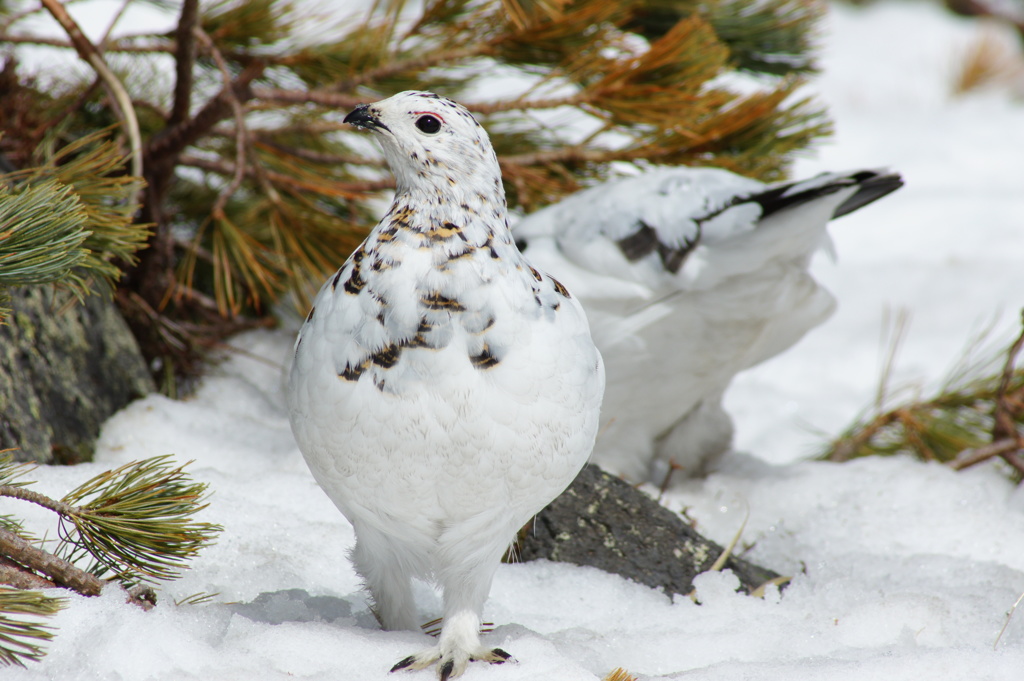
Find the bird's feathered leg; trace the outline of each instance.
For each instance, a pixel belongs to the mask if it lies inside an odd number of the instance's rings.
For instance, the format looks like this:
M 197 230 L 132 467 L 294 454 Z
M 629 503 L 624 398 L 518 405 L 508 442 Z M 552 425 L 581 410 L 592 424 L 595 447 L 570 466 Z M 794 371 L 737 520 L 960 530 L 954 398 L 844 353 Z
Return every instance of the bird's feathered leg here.
M 350 557 L 357 572 L 362 578 L 371 595 L 374 614 L 385 630 L 418 630 L 418 621 L 411 583 L 411 577 L 414 571 L 404 558 L 401 551 L 392 550 L 390 541 L 384 534 L 367 527 L 360 527 L 357 531 L 357 540 Z
M 496 569 L 515 532 L 511 527 L 494 528 L 492 516 L 484 516 L 472 522 L 448 529 L 438 540 L 438 551 L 443 556 L 438 562 L 447 566 L 435 578 L 443 593 L 444 611 L 442 627 L 437 645 L 401 660 L 392 670 L 421 669 L 437 663 L 439 680 L 443 681 L 460 676 L 472 660 L 499 664 L 510 660 L 511 656 L 503 650 L 482 645 L 480 639 L 483 606 L 489 592 Z

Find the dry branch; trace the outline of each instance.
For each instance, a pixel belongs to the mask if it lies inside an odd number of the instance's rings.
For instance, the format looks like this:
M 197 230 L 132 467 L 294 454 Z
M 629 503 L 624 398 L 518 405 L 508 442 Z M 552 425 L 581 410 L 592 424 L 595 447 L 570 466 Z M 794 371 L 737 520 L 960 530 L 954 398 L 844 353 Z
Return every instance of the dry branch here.
M 62 27 L 68 35 L 72 44 L 82 59 L 90 64 L 102 81 L 111 97 L 128 136 L 131 148 L 132 163 L 131 172 L 134 177 L 143 177 L 143 163 L 142 140 L 138 122 L 132 103 L 131 98 L 120 81 L 108 67 L 101 53 L 84 34 L 74 20 L 58 0 L 41 0 L 42 4 Z
M 100 594 L 104 586 L 104 582 L 93 575 L 58 557 L 35 547 L 11 531 L 0 527 L 0 554 L 22 565 L 28 565 L 48 576 L 57 584 L 87 596 L 95 596 Z

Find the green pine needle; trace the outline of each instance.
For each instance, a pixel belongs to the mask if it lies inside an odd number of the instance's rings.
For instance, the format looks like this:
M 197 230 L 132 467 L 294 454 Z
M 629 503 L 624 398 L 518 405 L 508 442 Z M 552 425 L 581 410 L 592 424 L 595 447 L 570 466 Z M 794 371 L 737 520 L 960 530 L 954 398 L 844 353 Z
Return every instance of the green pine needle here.
M 62 552 L 69 561 L 88 554 L 96 561 L 91 570 L 98 575 L 111 573 L 124 583 L 176 579 L 199 550 L 211 544 L 223 527 L 193 520 L 195 514 L 205 508 L 206 484 L 192 481 L 183 471 L 184 465 L 173 468 L 170 456 L 165 455 L 138 462 L 133 462 L 96 476 L 64 497 L 63 502 L 78 508 L 61 520 Z
M 44 644 L 53 638 L 53 627 L 20 617 L 26 615 L 32 618 L 45 618 L 53 615 L 66 605 L 66 599 L 49 597 L 39 592 L 16 589 L 0 586 L 0 664 L 25 666 L 25 660 L 37 661 L 45 655 Z
M 36 464 L 15 462 L 13 458 L 13 449 L 0 450 L 0 486 L 25 487 L 34 483 L 21 478 L 36 468 Z M 23 538 L 30 540 L 34 539 L 24 530 L 21 520 L 12 514 L 0 514 L 0 527 L 14 533 Z
M 60 282 L 66 284 L 79 298 L 85 294 L 86 283 L 77 270 L 89 256 L 84 244 L 89 234 L 85 227 L 88 218 L 78 198 L 69 187 L 53 179 L 32 183 L 9 185 L 0 178 L 0 290 L 9 287 Z
M 61 148 L 40 167 L 30 171 L 28 178 L 38 177 L 51 178 L 68 186 L 74 191 L 86 216 L 87 237 L 84 243 L 86 254 L 79 268 L 78 277 L 89 280 L 91 290 L 110 294 L 121 276 L 119 263 L 131 265 L 136 262 L 135 253 L 145 245 L 150 233 L 149 226 L 133 222 L 139 207 L 136 202 L 141 180 L 127 174 L 127 157 L 110 137 L 111 129 L 103 129 L 83 137 Z
M 212 602 L 216 597 L 220 595 L 219 592 L 210 593 L 206 592 L 197 592 L 175 601 L 175 606 L 193 606 L 204 605 Z
M 0 450 L 0 486 L 7 485 L 22 487 L 33 484 L 33 482 L 20 479 L 25 475 L 36 469 L 37 465 L 33 463 L 28 463 L 16 462 L 13 457 L 13 449 Z
M 52 153 L 40 166 L 0 176 L 0 297 L 6 287 L 55 283 L 68 287 L 78 299 L 95 290 L 110 294 L 121 275 L 120 263 L 134 263 L 136 251 L 144 245 L 149 233 L 147 227 L 133 223 L 138 207 L 134 202 L 140 181 L 124 174 L 125 158 L 115 143 L 107 139 L 111 130 L 102 130 L 86 136 Z M 40 148 L 44 150 L 52 145 L 48 140 Z M 0 321 L 5 316 L 0 308 Z

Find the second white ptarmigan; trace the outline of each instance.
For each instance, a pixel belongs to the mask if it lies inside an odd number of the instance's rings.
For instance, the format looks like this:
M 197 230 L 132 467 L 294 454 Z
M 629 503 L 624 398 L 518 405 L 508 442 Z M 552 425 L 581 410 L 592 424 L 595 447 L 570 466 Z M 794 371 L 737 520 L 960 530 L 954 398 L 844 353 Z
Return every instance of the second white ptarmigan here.
M 345 122 L 373 131 L 397 180 L 396 198 L 387 214 L 318 294 L 297 339 L 288 390 L 290 420 L 297 442 L 317 482 L 352 524 L 357 538 L 351 557 L 372 597 L 374 610 L 384 629 L 418 629 L 423 620 L 413 600 L 411 578 L 433 581 L 443 590 L 443 621 L 438 643 L 399 662 L 393 669 L 420 669 L 436 663 L 441 680 L 460 675 L 471 661 L 504 662 L 509 653 L 480 644 L 481 614 L 495 571 L 518 529 L 568 486 L 589 457 L 596 436 L 605 373 L 580 304 L 560 282 L 530 266 L 512 242 L 500 169 L 486 133 L 467 110 L 450 100 L 426 92 L 405 92 L 350 112 Z
M 594 461 L 606 469 L 634 481 L 663 481 L 672 463 L 685 475 L 698 475 L 731 445 L 732 421 L 722 406 L 722 397 L 735 375 L 789 348 L 832 313 L 835 299 L 810 275 L 811 255 L 828 243 L 827 223 L 897 190 L 903 183 L 898 173 L 873 169 L 823 174 L 807 180 L 766 185 L 721 169 L 675 167 L 652 169 L 637 176 L 603 183 L 530 215 L 514 226 L 515 236 L 528 259 L 566 283 L 586 308 L 594 338 L 607 366 L 607 387 Z

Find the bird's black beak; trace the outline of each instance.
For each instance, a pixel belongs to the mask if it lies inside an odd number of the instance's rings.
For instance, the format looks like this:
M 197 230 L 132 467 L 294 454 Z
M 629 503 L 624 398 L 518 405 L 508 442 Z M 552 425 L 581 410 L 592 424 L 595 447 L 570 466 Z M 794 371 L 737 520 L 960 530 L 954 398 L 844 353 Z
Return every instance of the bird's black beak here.
M 381 123 L 369 105 L 363 105 L 358 106 L 344 118 L 343 122 L 358 127 L 370 130 L 380 129 L 389 130 L 383 123 Z

